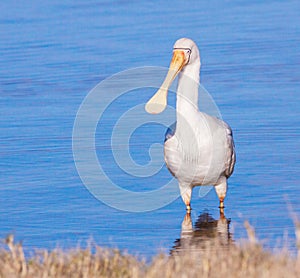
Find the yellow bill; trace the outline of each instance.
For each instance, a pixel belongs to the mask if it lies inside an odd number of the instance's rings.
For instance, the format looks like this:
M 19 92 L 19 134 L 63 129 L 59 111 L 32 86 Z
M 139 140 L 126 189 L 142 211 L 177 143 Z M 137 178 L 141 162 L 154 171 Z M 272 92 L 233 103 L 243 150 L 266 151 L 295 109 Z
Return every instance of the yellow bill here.
M 153 97 L 146 103 L 145 108 L 146 111 L 151 114 L 158 114 L 162 112 L 163 112 L 167 105 L 167 98 L 168 90 L 171 85 L 173 81 L 186 63 L 186 60 L 184 51 L 180 50 L 174 50 L 172 60 L 170 64 L 169 70 L 165 79 L 159 90 L 155 93 Z

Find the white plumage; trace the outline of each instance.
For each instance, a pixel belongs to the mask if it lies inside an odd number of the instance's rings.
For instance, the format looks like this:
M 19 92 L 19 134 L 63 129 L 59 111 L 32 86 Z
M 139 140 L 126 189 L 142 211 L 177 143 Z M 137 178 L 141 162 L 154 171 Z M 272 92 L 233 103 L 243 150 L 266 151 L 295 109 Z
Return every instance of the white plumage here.
M 222 210 L 224 206 L 223 202 L 227 191 L 227 180 L 233 172 L 235 161 L 235 153 L 232 132 L 229 126 L 223 121 L 199 111 L 198 106 L 198 94 L 200 67 L 200 56 L 199 51 L 195 43 L 191 39 L 183 38 L 176 41 L 173 50 L 173 56 L 167 76 L 161 87 L 153 97 L 148 102 L 145 108 L 147 112 L 155 114 L 161 112 L 165 109 L 167 102 L 167 95 L 168 89 L 175 77 L 179 74 L 177 91 L 176 114 L 177 119 L 175 133 L 167 133 L 164 149 L 165 162 L 171 173 L 177 178 L 182 198 L 189 212 L 191 208 L 190 203 L 193 186 L 214 185 L 215 189 L 220 201 L 220 207 Z

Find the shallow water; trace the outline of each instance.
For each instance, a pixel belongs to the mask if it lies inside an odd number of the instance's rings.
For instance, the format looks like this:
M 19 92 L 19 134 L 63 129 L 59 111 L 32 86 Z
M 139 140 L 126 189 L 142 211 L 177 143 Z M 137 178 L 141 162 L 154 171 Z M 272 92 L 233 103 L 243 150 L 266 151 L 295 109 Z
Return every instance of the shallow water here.
M 29 251 L 33 248 L 74 247 L 92 238 L 99 245 L 126 249 L 131 253 L 149 256 L 160 250 L 169 251 L 180 236 L 185 210 L 180 197 L 170 204 L 150 212 L 132 213 L 111 208 L 94 198 L 82 183 L 74 163 L 72 149 L 72 137 L 73 125 L 79 106 L 92 88 L 111 75 L 130 68 L 149 66 L 168 67 L 173 43 L 180 37 L 189 37 L 196 41 L 201 51 L 201 83 L 212 96 L 224 118 L 232 127 L 236 144 L 237 162 L 233 176 L 229 179 L 229 190 L 226 200 L 226 217 L 231 219 L 230 230 L 234 241 L 247 236 L 242 222 L 247 219 L 256 228 L 257 236 L 270 249 L 286 245 L 294 252 L 294 230 L 292 212 L 299 216 L 300 114 L 299 106 L 300 96 L 300 6 L 298 1 L 274 1 L 246 3 L 242 1 L 212 1 L 205 3 L 176 1 L 170 6 L 166 3 L 120 1 L 113 5 L 109 2 L 77 1 L 32 1 L 31 5 L 21 2 L 1 2 L 0 87 L 1 116 L 0 121 L 0 237 L 13 232 Z M 107 175 L 125 189 L 136 191 L 146 191 L 159 188 L 172 178 L 164 166 L 157 175 L 145 180 L 127 175 L 114 164 L 109 144 L 111 128 L 120 115 L 134 104 L 147 101 L 155 90 L 145 89 L 142 94 L 133 92 L 123 96 L 110 107 L 96 136 L 96 151 Z M 149 162 L 148 148 L 152 143 L 163 143 L 165 127 L 156 124 L 140 127 L 132 136 L 130 144 L 132 158 L 141 165 Z M 209 211 L 213 218 L 218 219 L 217 197 L 212 189 L 203 199 L 198 197 L 198 190 L 194 189 L 192 217 L 194 222 L 202 212 Z

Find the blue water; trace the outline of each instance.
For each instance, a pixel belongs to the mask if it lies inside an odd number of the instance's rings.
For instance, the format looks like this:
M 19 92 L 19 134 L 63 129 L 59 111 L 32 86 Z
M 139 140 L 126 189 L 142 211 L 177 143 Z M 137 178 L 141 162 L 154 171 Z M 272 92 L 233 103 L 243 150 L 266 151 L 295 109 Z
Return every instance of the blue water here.
M 223 117 L 232 127 L 236 144 L 237 162 L 233 176 L 229 179 L 229 190 L 226 200 L 226 217 L 231 219 L 231 234 L 236 241 L 247 236 L 243 224 L 246 219 L 255 227 L 258 238 L 270 249 L 286 245 L 293 253 L 295 237 L 292 214 L 300 215 L 299 189 L 300 175 L 300 105 L 300 6 L 299 1 L 201 1 L 174 1 L 171 6 L 166 2 L 147 1 L 143 2 L 111 1 L 68 1 L 2 1 L 0 5 L 0 112 L 0 238 L 13 232 L 18 240 L 22 240 L 26 249 L 62 247 L 68 248 L 83 244 L 92 239 L 99 245 L 124 249 L 134 254 L 149 256 L 161 250 L 168 252 L 179 237 L 185 209 L 180 198 L 168 205 L 150 212 L 132 213 L 114 209 L 97 200 L 86 188 L 78 175 L 73 158 L 72 147 L 73 124 L 80 105 L 91 89 L 104 79 L 121 71 L 135 67 L 152 66 L 168 67 L 173 43 L 180 37 L 191 37 L 198 45 L 201 52 L 201 83 L 213 97 Z M 149 144 L 162 141 L 165 130 L 161 125 L 142 127 L 133 134 L 131 145 L 132 157 L 139 163 L 147 163 Z M 123 188 L 143 191 L 157 188 L 172 177 L 164 167 L 150 182 L 124 177 L 118 166 L 111 166 L 102 161 L 112 179 L 123 184 Z M 199 198 L 195 189 L 192 202 L 193 208 L 192 215 L 194 222 L 202 211 L 208 210 L 214 218 L 218 218 L 218 200 L 213 190 L 203 198 Z M 117 119 L 120 111 L 128 106 L 128 100 L 146 102 L 155 91 L 145 90 L 144 94 L 133 94 L 121 98 L 110 111 L 112 119 Z M 102 150 L 109 151 L 109 137 L 96 142 L 98 154 Z M 145 133 L 151 136 L 142 137 Z

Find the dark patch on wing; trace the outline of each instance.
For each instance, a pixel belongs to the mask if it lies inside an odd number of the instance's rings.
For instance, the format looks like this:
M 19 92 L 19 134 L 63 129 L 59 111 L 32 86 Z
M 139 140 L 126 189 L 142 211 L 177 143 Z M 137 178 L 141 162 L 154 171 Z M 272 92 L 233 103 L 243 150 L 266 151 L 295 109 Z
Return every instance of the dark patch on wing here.
M 164 142 L 165 142 L 169 139 L 175 134 L 176 126 L 176 122 L 172 124 L 167 130 L 165 134 L 165 138 Z

